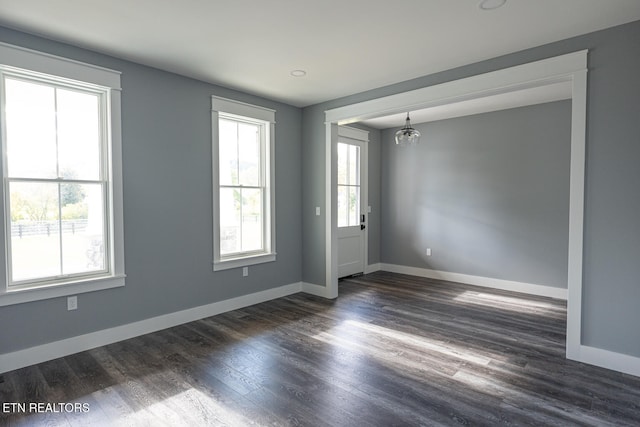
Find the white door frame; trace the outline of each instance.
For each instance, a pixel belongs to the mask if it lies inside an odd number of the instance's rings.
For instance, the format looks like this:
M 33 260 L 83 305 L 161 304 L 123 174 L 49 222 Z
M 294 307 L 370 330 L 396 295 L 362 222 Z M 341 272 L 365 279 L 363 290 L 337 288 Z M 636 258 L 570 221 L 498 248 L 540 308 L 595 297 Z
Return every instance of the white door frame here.
M 347 140 L 354 140 L 361 143 L 360 162 L 360 177 L 361 203 L 360 214 L 365 216 L 363 235 L 363 272 L 367 271 L 368 255 L 368 235 L 369 231 L 368 192 L 368 153 L 369 131 L 346 126 L 338 126 L 338 139 L 343 138 Z
M 582 360 L 581 347 L 583 241 L 584 205 L 587 74 L 587 49 L 567 54 L 453 81 L 332 109 L 325 112 L 326 135 L 326 229 L 326 277 L 327 297 L 332 298 L 338 297 L 337 258 L 337 152 L 338 126 L 378 117 L 500 94 L 562 82 L 570 82 L 572 86 L 571 145 L 570 172 L 567 321 L 567 342 L 566 355 L 568 359 Z

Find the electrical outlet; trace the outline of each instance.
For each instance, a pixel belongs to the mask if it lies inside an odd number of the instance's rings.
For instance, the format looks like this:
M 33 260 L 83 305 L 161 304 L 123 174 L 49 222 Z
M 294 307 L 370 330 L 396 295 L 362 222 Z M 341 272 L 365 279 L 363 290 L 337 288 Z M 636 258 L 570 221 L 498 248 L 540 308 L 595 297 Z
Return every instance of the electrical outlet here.
M 78 306 L 77 296 L 72 296 L 67 298 L 67 310 L 69 311 L 73 310 L 77 310 Z
M 249 272 L 248 267 L 243 267 L 243 269 L 242 273 L 243 277 L 247 277 L 249 274 Z
M 426 256 L 430 256 L 432 255 L 432 251 L 431 248 L 426 248 Z
M 315 210 L 315 212 L 316 216 L 320 216 L 320 207 L 316 207 Z

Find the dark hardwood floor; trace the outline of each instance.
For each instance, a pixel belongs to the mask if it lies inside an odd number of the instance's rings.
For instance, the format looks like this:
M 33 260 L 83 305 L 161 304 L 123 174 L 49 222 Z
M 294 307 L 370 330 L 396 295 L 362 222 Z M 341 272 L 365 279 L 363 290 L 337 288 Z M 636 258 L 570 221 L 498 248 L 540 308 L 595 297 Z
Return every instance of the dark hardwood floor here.
M 87 403 L 89 412 L 0 415 L 1 425 L 87 426 L 96 425 L 244 426 L 249 425 L 364 426 L 422 425 L 640 425 L 640 378 L 566 360 L 564 356 L 566 306 L 563 301 L 382 272 L 340 281 L 340 297 L 333 301 L 302 294 L 287 297 L 33 366 L 1 375 L 0 402 Z

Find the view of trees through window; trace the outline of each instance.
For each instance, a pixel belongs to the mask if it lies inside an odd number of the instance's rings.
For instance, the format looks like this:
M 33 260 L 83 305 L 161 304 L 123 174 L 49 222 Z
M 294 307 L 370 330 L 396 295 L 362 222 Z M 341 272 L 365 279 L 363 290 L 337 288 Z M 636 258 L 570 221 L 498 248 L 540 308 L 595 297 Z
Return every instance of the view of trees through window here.
M 102 139 L 100 94 L 29 78 L 4 76 L 7 165 L 6 184 L 9 196 L 11 278 L 13 283 L 41 279 L 54 279 L 61 276 L 80 274 L 106 270 L 105 247 L 105 183 L 102 179 L 101 162 Z
M 220 252 L 222 256 L 264 250 L 263 231 L 264 181 L 262 166 L 262 156 L 261 131 L 262 125 L 228 118 L 219 118 L 219 160 L 220 176 L 219 208 L 220 220 Z

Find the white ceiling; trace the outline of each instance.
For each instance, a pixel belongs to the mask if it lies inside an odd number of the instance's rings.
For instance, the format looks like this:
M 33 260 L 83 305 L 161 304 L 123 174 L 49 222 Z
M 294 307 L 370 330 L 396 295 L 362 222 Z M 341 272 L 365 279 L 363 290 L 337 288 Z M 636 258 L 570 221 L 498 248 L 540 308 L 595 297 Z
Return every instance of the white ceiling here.
M 504 7 L 491 11 L 482 11 L 475 0 L 134 0 L 0 0 L 0 24 L 177 73 L 299 106 L 305 106 L 448 69 L 640 19 L 640 0 L 508 0 Z M 290 70 L 306 69 L 307 77 L 291 77 Z

